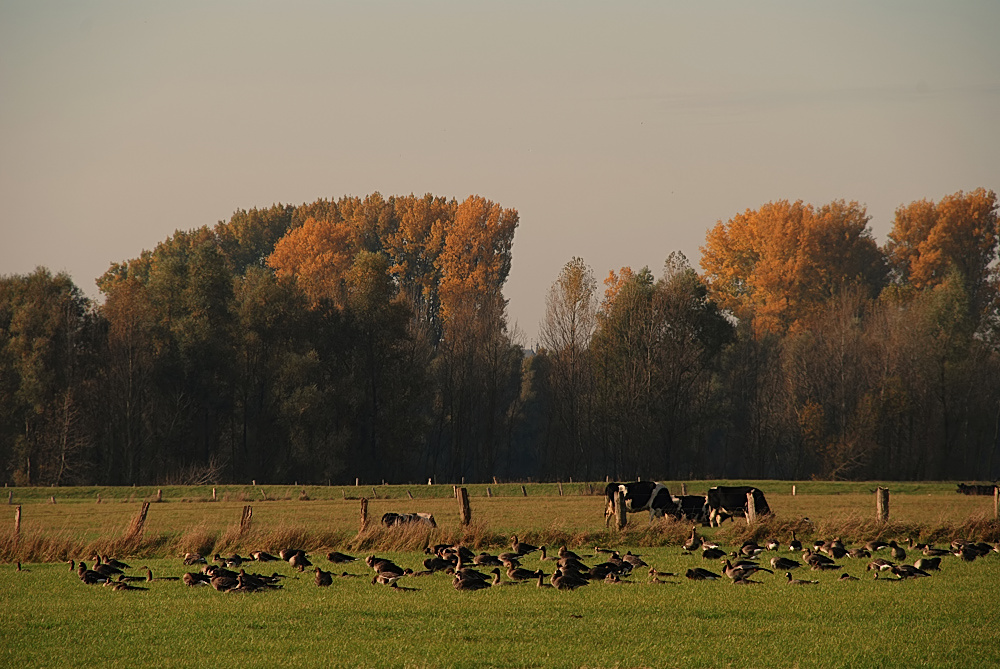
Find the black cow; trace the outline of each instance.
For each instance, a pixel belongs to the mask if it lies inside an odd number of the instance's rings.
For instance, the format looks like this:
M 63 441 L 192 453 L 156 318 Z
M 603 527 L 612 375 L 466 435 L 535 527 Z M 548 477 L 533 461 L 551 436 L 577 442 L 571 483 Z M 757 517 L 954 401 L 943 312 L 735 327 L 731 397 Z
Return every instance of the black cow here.
M 994 484 L 984 485 L 974 484 L 968 485 L 960 482 L 957 486 L 957 492 L 966 495 L 993 495 L 995 486 Z
M 665 485 L 651 481 L 636 481 L 638 482 L 620 483 L 613 482 L 606 485 L 605 493 L 607 502 L 605 511 L 606 525 L 615 512 L 615 494 L 620 490 L 624 495 L 626 512 L 633 513 L 648 509 L 650 515 L 650 521 L 657 517 L 662 517 L 666 514 L 675 516 L 679 513 L 677 504 Z
M 381 521 L 384 526 L 389 527 L 407 525 L 413 523 L 421 523 L 432 527 L 436 527 L 436 523 L 432 514 L 422 512 L 397 514 L 398 513 L 388 512 L 383 515 Z
M 746 517 L 747 511 L 747 494 L 753 494 L 755 510 L 758 515 L 770 514 L 770 510 L 763 493 L 757 488 L 749 486 L 717 486 L 709 489 L 707 495 L 706 503 L 708 514 L 708 521 L 710 526 L 718 526 L 726 519 L 738 516 Z

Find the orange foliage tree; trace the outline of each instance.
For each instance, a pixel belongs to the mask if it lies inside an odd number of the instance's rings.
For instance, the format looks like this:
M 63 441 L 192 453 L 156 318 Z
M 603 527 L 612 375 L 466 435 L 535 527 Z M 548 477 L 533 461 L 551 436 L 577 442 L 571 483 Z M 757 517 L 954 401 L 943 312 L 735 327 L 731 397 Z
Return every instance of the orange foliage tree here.
M 952 272 L 957 272 L 968 296 L 972 314 L 983 313 L 998 300 L 998 284 L 995 264 L 998 248 L 998 230 L 997 199 L 994 191 L 980 188 L 967 194 L 960 192 L 944 197 L 936 204 L 927 200 L 916 201 L 897 209 L 893 227 L 885 249 L 896 280 L 920 290 L 936 287 L 944 283 Z
M 855 202 L 836 201 L 818 208 L 800 201 L 792 203 L 783 199 L 737 215 L 725 223 L 720 221 L 707 235 L 702 251 L 701 265 L 713 299 L 738 318 L 751 320 L 756 334 L 769 332 L 782 333 L 794 328 L 802 320 L 816 313 L 832 297 L 848 286 L 863 286 L 873 295 L 881 289 L 885 278 L 885 262 L 868 226 L 869 218 L 864 207 Z
M 342 306 L 346 297 L 345 278 L 353 263 L 356 247 L 355 229 L 348 223 L 343 221 L 336 222 L 308 218 L 303 225 L 289 232 L 277 242 L 273 251 L 265 263 L 275 271 L 278 277 L 292 277 L 314 307 L 326 298 Z

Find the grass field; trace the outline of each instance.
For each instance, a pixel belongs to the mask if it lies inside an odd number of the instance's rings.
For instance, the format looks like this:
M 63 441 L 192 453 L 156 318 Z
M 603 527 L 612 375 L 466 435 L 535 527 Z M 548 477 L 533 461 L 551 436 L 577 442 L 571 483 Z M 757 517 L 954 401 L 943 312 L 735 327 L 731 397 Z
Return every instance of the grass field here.
M 135 567 L 148 564 L 158 576 L 184 573 L 178 553 L 187 542 L 214 551 L 278 550 L 283 542 L 297 542 L 321 568 L 358 574 L 358 578 L 336 578 L 330 588 L 316 588 L 310 572 L 299 575 L 285 563 L 253 565 L 250 570 L 287 574 L 282 590 L 255 594 L 222 593 L 169 581 L 149 583 L 147 592 L 121 592 L 82 584 L 61 560 L 87 558 L 124 534 L 143 500 L 154 499 L 157 489 L 15 489 L 11 500 L 23 508 L 19 547 L 6 538 L 4 560 L 12 561 L 33 545 L 48 560 L 27 562 L 19 573 L 11 563 L 0 566 L 0 666 L 180 666 L 497 667 L 779 667 L 1000 666 L 1000 555 L 993 553 L 969 564 L 949 555 L 933 577 L 896 582 L 873 581 L 864 561 L 844 560 L 838 572 L 797 571 L 796 577 L 821 581 L 817 586 L 789 587 L 782 573 L 759 575 L 760 585 L 735 588 L 729 581 L 695 582 L 679 577 L 657 585 L 638 572 L 625 584 L 594 583 L 572 592 L 541 590 L 532 583 L 475 592 L 456 592 L 445 574 L 404 579 L 409 591 L 371 585 L 369 569 L 359 562 L 342 568 L 325 561 L 325 551 L 335 548 L 362 556 L 376 552 L 419 571 L 425 542 L 462 540 L 476 550 L 500 551 L 513 531 L 532 543 L 567 544 L 583 556 L 599 544 L 637 552 L 659 570 L 680 573 L 698 565 L 718 571 L 720 566 L 679 548 L 691 525 L 632 516 L 625 533 L 603 527 L 603 497 L 584 484 L 540 484 L 501 486 L 469 486 L 474 525 L 461 529 L 451 486 L 315 488 L 288 487 L 258 488 L 218 488 L 214 503 L 211 488 L 162 488 L 163 503 L 151 505 L 142 537 L 123 558 Z M 789 482 L 758 482 L 776 515 L 751 531 L 743 521 L 701 531 L 731 549 L 746 535 L 773 535 L 786 544 L 792 528 L 804 542 L 838 535 L 855 546 L 874 535 L 947 544 L 951 539 L 1000 540 L 991 498 L 956 495 L 953 484 L 892 484 L 888 525 L 874 523 L 873 484 L 799 483 L 794 497 Z M 438 529 L 400 532 L 378 528 L 359 534 L 359 498 L 366 492 L 373 522 L 387 511 L 430 511 L 438 520 Z M 237 523 L 245 504 L 253 505 L 252 528 L 240 535 Z M 687 483 L 692 493 L 715 482 Z M 842 571 L 862 579 L 839 582 Z M 525 566 L 546 566 L 533 555 Z

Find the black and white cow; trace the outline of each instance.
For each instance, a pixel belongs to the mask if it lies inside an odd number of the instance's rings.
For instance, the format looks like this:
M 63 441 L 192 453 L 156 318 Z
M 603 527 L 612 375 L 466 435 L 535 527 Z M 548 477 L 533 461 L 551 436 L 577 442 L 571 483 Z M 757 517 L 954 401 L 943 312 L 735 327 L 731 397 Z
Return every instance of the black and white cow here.
M 704 525 L 708 525 L 708 516 L 707 497 L 704 495 L 682 495 L 673 497 L 676 507 L 676 513 L 671 514 L 679 520 L 684 519 L 690 521 L 700 522 Z
M 741 517 L 746 517 L 748 504 L 747 495 L 753 494 L 755 510 L 758 515 L 765 515 L 771 513 L 763 493 L 759 489 L 749 486 L 717 486 L 709 489 L 706 497 L 706 501 L 708 521 L 710 526 L 719 526 L 726 518 Z
M 630 513 L 648 510 L 650 514 L 650 520 L 667 515 L 676 515 L 678 506 L 665 485 L 651 481 L 637 481 L 626 483 L 609 482 L 605 489 L 606 501 L 606 509 L 605 513 L 606 525 L 615 513 L 615 495 L 619 490 L 624 494 L 625 510 Z
M 388 512 L 383 515 L 381 521 L 384 526 L 389 527 L 407 525 L 413 523 L 418 523 L 427 525 L 431 527 L 436 527 L 436 523 L 432 514 L 422 512 L 397 514 L 399 513 Z

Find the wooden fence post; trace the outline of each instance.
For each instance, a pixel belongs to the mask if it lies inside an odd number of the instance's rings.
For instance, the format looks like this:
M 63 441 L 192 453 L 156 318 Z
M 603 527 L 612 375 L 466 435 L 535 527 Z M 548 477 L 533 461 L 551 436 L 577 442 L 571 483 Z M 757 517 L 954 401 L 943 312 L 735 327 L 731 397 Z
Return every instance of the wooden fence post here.
M 160 502 L 162 502 L 162 489 L 158 489 L 156 499 L 155 501 L 159 503 Z
M 1000 519 L 1000 486 L 994 484 L 994 519 L 996 520 Z
M 620 490 L 615 492 L 614 501 L 614 509 L 616 521 L 616 526 L 619 531 L 623 530 L 627 523 L 624 493 Z
M 527 493 L 526 488 L 524 485 L 521 485 L 522 495 L 525 497 L 527 497 Z
M 792 485 L 792 493 L 791 491 L 792 496 L 796 496 L 796 485 Z
M 360 531 L 363 532 L 366 530 L 368 523 L 368 499 L 363 497 L 361 499 L 360 526 Z
M 15 510 L 14 519 L 14 530 L 15 540 L 19 537 L 21 523 L 22 509 L 21 505 L 17 505 Z
M 682 495 L 687 495 L 687 490 L 686 483 L 681 483 L 681 491 Z
M 563 487 L 561 482 L 559 482 L 558 485 L 559 495 L 562 496 L 563 496 Z
M 747 500 L 746 515 L 747 524 L 749 525 L 756 524 L 757 516 L 754 497 L 752 492 L 748 492 L 746 496 Z
M 490 487 L 487 487 L 486 491 L 488 499 L 492 497 L 492 491 Z
M 471 521 L 471 511 L 467 489 L 464 487 L 458 488 L 458 496 L 460 517 L 460 521 L 463 526 L 469 525 Z
M 217 491 L 215 487 L 213 487 L 212 492 L 212 501 L 217 501 Z
M 876 521 L 884 523 L 888 521 L 889 515 L 889 492 L 888 488 L 879 486 L 876 490 Z

